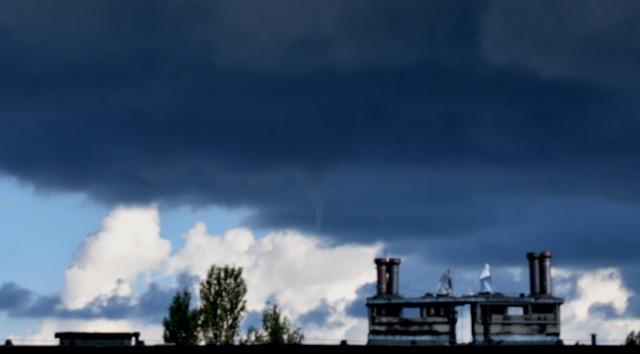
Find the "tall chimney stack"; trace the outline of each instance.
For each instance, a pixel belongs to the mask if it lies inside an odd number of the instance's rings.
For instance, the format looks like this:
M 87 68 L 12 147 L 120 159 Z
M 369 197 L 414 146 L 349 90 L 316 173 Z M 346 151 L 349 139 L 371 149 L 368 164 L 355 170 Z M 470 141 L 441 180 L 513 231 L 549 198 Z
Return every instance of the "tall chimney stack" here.
M 527 258 L 529 261 L 530 285 L 530 294 L 533 296 L 538 295 L 540 292 L 539 259 L 538 255 L 534 252 L 527 253 Z
M 388 261 L 388 281 L 387 290 L 388 294 L 393 295 L 398 295 L 399 291 L 398 292 L 399 276 L 399 265 L 401 261 L 399 258 L 390 258 Z
M 387 258 L 376 258 L 374 261 L 376 265 L 377 269 L 377 295 L 383 295 L 387 293 Z
M 540 294 L 545 295 L 552 295 L 551 276 L 551 260 L 552 256 L 551 252 L 548 251 L 540 253 L 539 257 L 540 279 Z

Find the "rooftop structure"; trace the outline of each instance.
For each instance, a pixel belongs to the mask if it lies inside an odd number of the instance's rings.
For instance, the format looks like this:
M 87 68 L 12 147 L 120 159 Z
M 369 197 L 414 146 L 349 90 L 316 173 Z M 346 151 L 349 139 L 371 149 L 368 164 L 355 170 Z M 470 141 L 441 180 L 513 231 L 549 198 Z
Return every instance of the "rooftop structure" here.
M 140 332 L 57 332 L 54 337 L 60 339 L 59 346 L 80 346 L 103 347 L 121 347 L 139 345 L 143 345 L 143 341 L 139 341 Z
M 531 293 L 518 296 L 507 296 L 490 290 L 471 295 L 451 296 L 449 291 L 437 295 L 429 294 L 419 297 L 406 297 L 398 294 L 398 282 L 400 259 L 375 258 L 377 269 L 377 295 L 368 298 L 366 304 L 368 311 L 369 322 L 368 345 L 457 345 L 456 328 L 458 320 L 458 307 L 469 306 L 471 314 L 469 319 L 473 344 L 561 344 L 560 335 L 560 306 L 565 300 L 553 296 L 551 290 L 551 252 L 538 253 L 528 253 Z M 491 288 L 486 283 L 483 288 Z

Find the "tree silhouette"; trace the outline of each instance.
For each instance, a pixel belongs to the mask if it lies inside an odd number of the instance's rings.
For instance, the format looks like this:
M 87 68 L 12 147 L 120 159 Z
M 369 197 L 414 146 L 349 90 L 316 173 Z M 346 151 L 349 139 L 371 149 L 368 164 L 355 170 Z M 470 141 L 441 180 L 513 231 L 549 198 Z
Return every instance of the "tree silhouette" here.
M 191 294 L 186 287 L 182 291 L 178 291 L 174 296 L 168 310 L 168 317 L 163 317 L 163 325 L 164 329 L 163 338 L 166 343 L 173 343 L 177 345 L 194 345 L 198 343 L 198 311 L 194 309 L 190 309 Z
M 640 343 L 640 331 L 636 332 L 632 330 L 627 336 L 625 342 L 625 344 L 630 345 L 635 345 Z
M 250 327 L 248 331 L 247 336 L 243 343 L 248 344 L 302 344 L 304 339 L 304 335 L 299 327 L 293 328 L 288 318 L 282 314 L 281 310 L 276 302 L 273 303 L 267 302 L 263 312 L 262 323 L 262 329 L 258 330 L 254 327 Z
M 243 271 L 241 267 L 227 266 L 219 267 L 212 265 L 208 271 L 206 278 L 200 282 L 200 330 L 204 341 L 208 344 L 233 344 L 239 333 L 239 328 L 246 310 L 246 302 L 244 298 L 247 290 L 243 275 Z

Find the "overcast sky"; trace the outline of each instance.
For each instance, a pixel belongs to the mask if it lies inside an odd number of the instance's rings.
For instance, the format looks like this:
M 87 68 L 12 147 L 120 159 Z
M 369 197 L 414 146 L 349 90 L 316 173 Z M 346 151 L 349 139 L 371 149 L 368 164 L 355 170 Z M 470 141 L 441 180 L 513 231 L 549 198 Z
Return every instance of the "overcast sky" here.
M 304 328 L 308 342 L 366 342 L 365 298 L 375 293 L 375 256 L 401 257 L 401 291 L 410 297 L 435 291 L 439 274 L 451 266 L 457 294 L 478 290 L 478 273 L 490 262 L 495 290 L 510 293 L 528 292 L 526 252 L 552 251 L 554 294 L 564 297 L 562 336 L 566 342 L 589 341 L 591 332 L 606 342 L 622 342 L 630 330 L 640 330 L 640 184 L 640 2 L 619 0 L 332 1 L 260 0 L 223 1 L 117 0 L 5 0 L 0 5 L 0 237 L 0 335 L 32 343 L 53 339 L 53 332 L 80 329 L 140 331 L 149 342 L 161 342 L 161 322 L 173 294 L 184 285 L 194 289 L 210 264 L 236 264 L 246 268 L 251 312 L 246 323 L 255 321 L 266 300 L 277 299 L 291 318 Z

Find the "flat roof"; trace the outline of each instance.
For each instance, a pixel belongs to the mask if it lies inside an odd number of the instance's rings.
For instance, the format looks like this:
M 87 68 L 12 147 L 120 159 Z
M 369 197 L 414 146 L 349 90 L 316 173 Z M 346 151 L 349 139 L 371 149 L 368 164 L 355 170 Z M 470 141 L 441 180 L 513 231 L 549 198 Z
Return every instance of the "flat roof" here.
M 72 338 L 77 339 L 123 339 L 138 338 L 141 334 L 138 332 L 55 332 L 55 338 L 66 339 Z
M 564 303 L 564 299 L 548 295 L 534 296 L 526 295 L 516 296 L 507 296 L 500 293 L 486 293 L 488 294 L 479 293 L 479 294 L 456 296 L 448 296 L 427 294 L 421 297 L 408 297 L 388 295 L 381 295 L 367 298 L 366 305 L 387 304 L 413 304 L 417 305 L 422 304 L 431 304 L 436 303 L 456 305 L 461 305 L 481 303 L 496 304 L 560 304 Z

